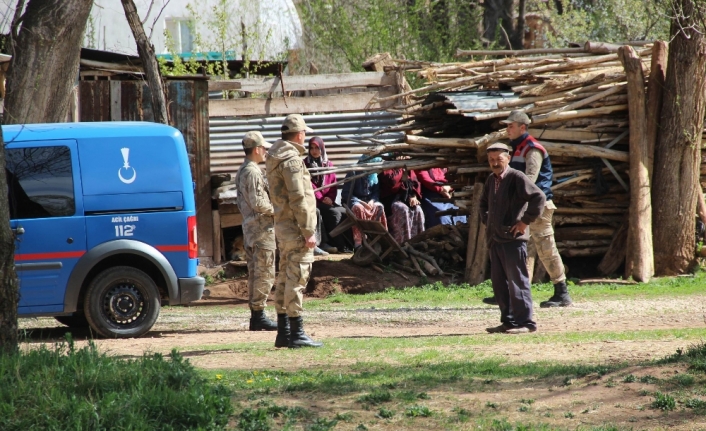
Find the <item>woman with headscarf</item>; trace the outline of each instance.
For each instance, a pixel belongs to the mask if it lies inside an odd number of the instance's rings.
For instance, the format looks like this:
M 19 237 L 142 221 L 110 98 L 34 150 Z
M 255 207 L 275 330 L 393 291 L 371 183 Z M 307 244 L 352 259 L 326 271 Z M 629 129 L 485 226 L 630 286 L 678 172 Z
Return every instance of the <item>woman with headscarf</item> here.
M 380 201 L 380 189 L 377 173 L 372 173 L 345 183 L 342 193 L 342 202 L 349 202 L 351 210 L 358 219 L 367 220 L 374 220 L 379 221 L 387 230 L 387 221 L 383 205 Z M 355 226 L 352 228 L 354 241 L 354 246 L 356 249 L 362 245 L 362 232 Z M 383 162 L 380 157 L 370 158 L 364 155 L 359 159 L 358 164 Z M 348 173 L 346 178 L 361 174 L 361 171 Z
M 323 251 L 336 253 L 350 247 L 346 247 L 344 236 L 340 235 L 334 238 L 328 237 L 328 232 L 337 227 L 346 213 L 344 207 L 336 204 L 337 190 L 336 186 L 330 187 L 325 187 L 336 182 L 336 174 L 332 173 L 321 175 L 316 175 L 316 169 L 312 173 L 312 186 L 315 190 L 315 196 L 317 204 L 317 209 L 320 214 L 320 220 L 317 230 L 320 230 L 320 247 Z M 308 156 L 303 161 L 308 169 L 317 168 L 333 168 L 333 164 L 328 158 L 326 153 L 324 141 L 321 137 L 315 136 L 309 140 Z
M 406 169 L 385 170 L 380 177 L 382 201 L 389 216 L 389 230 L 393 237 L 400 245 L 425 230 L 425 217 L 421 205 L 421 186 L 414 172 Z

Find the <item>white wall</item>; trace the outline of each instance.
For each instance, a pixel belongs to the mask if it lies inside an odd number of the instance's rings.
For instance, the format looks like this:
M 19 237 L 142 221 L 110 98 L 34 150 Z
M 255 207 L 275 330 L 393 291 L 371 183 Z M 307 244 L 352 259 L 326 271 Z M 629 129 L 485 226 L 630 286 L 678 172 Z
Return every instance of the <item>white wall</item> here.
M 241 19 L 245 24 L 250 56 L 249 60 L 272 60 L 285 55 L 288 50 L 301 48 L 302 26 L 292 0 L 226 0 L 228 23 L 225 33 L 226 49 L 235 51 L 239 60 L 242 54 Z M 202 45 L 194 48 L 203 51 L 219 51 L 221 44 L 214 31 L 213 16 L 212 9 L 223 1 L 217 0 L 134 0 L 140 16 L 144 22 L 145 31 L 149 35 L 152 31 L 152 40 L 157 54 L 168 53 L 164 33 L 168 19 L 196 19 L 196 33 L 201 36 Z M 137 54 L 136 46 L 119 0 L 95 0 L 87 27 L 84 46 L 104 50 L 128 54 Z M 7 32 L 18 0 L 0 0 L 0 26 L 3 32 Z M 199 17 L 194 17 L 187 8 L 191 4 Z M 163 10 L 155 24 L 155 18 Z

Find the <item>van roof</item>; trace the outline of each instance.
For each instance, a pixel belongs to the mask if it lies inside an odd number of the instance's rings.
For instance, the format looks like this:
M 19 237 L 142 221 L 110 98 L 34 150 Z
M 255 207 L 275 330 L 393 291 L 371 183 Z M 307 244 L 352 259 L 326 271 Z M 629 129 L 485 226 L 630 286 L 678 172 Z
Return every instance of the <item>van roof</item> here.
M 68 139 L 89 139 L 114 137 L 133 137 L 137 134 L 141 136 L 175 136 L 179 134 L 178 130 L 170 126 L 149 122 L 76 122 L 72 123 L 57 123 L 14 125 L 2 125 L 2 130 L 5 143 L 26 141 Z

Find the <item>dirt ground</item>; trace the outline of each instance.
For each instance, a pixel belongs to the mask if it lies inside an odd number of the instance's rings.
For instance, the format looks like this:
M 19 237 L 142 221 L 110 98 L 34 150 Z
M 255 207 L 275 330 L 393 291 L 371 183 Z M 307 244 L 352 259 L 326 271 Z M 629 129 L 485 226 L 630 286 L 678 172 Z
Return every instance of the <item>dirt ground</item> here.
M 497 325 L 499 314 L 496 308 L 478 302 L 456 309 L 427 308 L 385 310 L 370 306 L 357 309 L 306 312 L 307 333 L 318 339 L 327 340 L 366 338 L 425 338 L 441 336 L 493 337 L 491 342 L 473 345 L 473 358 L 502 357 L 513 363 L 548 361 L 563 363 L 614 364 L 651 360 L 667 356 L 694 343 L 677 335 L 642 339 L 629 334 L 652 330 L 703 330 L 702 340 L 706 339 L 705 307 L 706 293 L 696 296 L 669 298 L 577 302 L 571 307 L 559 309 L 535 309 L 539 335 L 625 333 L 624 339 L 618 341 L 597 335 L 576 342 L 554 336 L 536 345 L 514 342 L 508 335 L 486 335 L 484 328 Z M 276 354 L 277 349 L 255 350 L 232 348 L 233 343 L 272 343 L 273 333 L 247 331 L 247 296 L 245 267 L 232 266 L 225 273 L 240 277 L 209 286 L 210 296 L 188 307 L 172 307 L 163 310 L 156 325 L 146 337 L 127 340 L 95 340 L 98 347 L 109 354 L 127 358 L 141 357 L 144 353 L 167 353 L 175 347 L 196 366 L 206 369 L 261 369 L 298 370 L 303 366 L 300 357 L 288 353 Z M 607 385 L 606 381 L 622 382 L 622 376 L 631 372 L 637 377 L 650 374 L 662 379 L 686 371 L 677 365 L 652 369 L 640 367 L 609 376 L 584 378 L 568 386 L 559 382 L 520 382 L 484 392 L 429 394 L 433 400 L 451 399 L 481 411 L 491 403 L 510 420 L 528 420 L 526 413 L 517 413 L 523 399 L 533 399 L 534 422 L 551 423 L 572 428 L 609 422 L 637 429 L 706 429 L 706 419 L 673 412 L 668 416 L 644 407 L 653 399 L 645 396 L 645 391 L 655 392 L 651 385 L 638 383 Z M 322 298 L 334 292 L 359 293 L 377 291 L 392 285 L 415 285 L 419 280 L 408 274 L 408 281 L 394 273 L 380 273 L 372 269 L 355 266 L 344 258 L 339 261 L 332 258 L 316 260 L 307 293 L 308 298 Z M 29 348 L 61 340 L 67 329 L 51 319 L 21 319 L 21 327 L 27 330 Z M 306 368 L 344 369 L 362 359 L 334 349 L 329 357 L 307 359 Z M 90 334 L 73 331 L 79 346 L 86 344 Z M 453 281 L 453 274 L 444 278 L 445 282 Z M 352 409 L 355 400 L 347 400 Z M 335 429 L 347 429 L 345 423 Z M 574 412 L 570 418 L 563 412 Z M 393 426 L 378 429 L 400 429 Z

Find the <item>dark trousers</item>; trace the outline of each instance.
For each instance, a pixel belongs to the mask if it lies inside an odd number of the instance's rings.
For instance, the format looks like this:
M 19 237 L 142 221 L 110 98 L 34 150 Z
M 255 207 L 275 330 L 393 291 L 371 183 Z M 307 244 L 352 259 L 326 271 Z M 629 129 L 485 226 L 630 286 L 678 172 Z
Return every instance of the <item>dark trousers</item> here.
M 501 312 L 501 321 L 507 328 L 520 327 L 525 327 L 536 330 L 536 324 L 533 320 L 533 307 L 528 272 L 526 263 L 527 259 L 527 243 L 523 241 L 513 241 L 505 243 L 493 242 L 490 247 L 491 279 L 495 296 Z
M 334 238 L 329 237 L 328 233 L 338 226 L 346 214 L 345 208 L 342 206 L 330 206 L 319 202 L 317 210 L 320 212 L 321 220 L 323 224 L 322 229 L 322 242 L 326 242 L 330 245 L 336 247 L 340 250 L 342 250 L 347 247 L 350 248 L 345 240 L 346 234 L 341 234 Z

